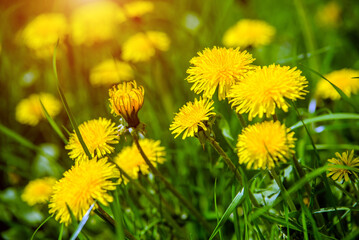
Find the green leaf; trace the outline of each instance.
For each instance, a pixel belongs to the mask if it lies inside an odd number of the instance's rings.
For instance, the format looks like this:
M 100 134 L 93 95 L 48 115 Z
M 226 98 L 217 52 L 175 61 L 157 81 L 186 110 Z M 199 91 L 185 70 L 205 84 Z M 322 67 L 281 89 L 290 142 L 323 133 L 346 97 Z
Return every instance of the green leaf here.
M 335 113 L 331 114 L 323 115 L 303 120 L 304 124 L 306 124 L 323 121 L 330 121 L 344 119 L 351 119 L 358 120 L 359 118 L 359 114 L 351 113 Z M 292 130 L 303 126 L 302 122 L 300 121 L 291 126 L 290 129 Z
M 64 229 L 64 223 L 62 223 L 61 226 L 59 233 L 58 240 L 62 240 L 62 237 Z
M 225 212 L 222 217 L 213 231 L 209 239 L 210 240 L 212 240 L 218 232 L 220 229 L 228 219 L 230 215 L 237 207 L 239 205 L 244 201 L 244 188 L 242 188 L 242 190 L 238 192 L 236 196 L 234 198 L 231 203 L 227 208 Z
M 68 142 L 66 138 L 62 132 L 61 130 L 53 119 L 48 113 L 46 109 L 41 100 L 40 98 L 40 103 L 43 111 L 47 120 L 51 126 L 58 135 L 66 145 Z
M 269 214 L 262 214 L 261 217 L 262 217 L 273 222 L 286 227 L 288 228 L 288 227 L 297 231 L 303 231 L 302 227 L 298 224 L 293 221 L 292 221 L 288 219 L 288 222 L 285 218 L 277 216 L 276 216 Z

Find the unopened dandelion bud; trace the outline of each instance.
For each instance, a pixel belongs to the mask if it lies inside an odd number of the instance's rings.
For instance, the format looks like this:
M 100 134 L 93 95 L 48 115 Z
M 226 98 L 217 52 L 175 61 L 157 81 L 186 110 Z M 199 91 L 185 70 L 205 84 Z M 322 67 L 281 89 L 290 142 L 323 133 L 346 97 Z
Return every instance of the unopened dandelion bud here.
M 111 112 L 125 119 L 128 124 L 128 126 L 136 128 L 140 123 L 138 116 L 138 112 L 142 107 L 144 99 L 144 89 L 142 86 L 138 86 L 135 81 L 125 82 L 118 85 L 109 90 L 109 94 L 110 98 L 109 97 Z

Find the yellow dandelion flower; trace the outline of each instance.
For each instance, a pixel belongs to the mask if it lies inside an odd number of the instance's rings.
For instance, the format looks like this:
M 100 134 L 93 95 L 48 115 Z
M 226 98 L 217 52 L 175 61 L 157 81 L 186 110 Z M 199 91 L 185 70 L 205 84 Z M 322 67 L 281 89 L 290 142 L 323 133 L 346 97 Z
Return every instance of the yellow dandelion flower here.
M 327 165 L 332 166 L 345 166 L 347 167 L 358 168 L 359 171 L 359 159 L 358 157 L 354 158 L 354 150 L 352 150 L 349 155 L 348 151 L 341 154 L 337 152 L 335 154 L 337 158 L 328 159 L 329 164 Z M 354 171 L 346 169 L 342 169 L 333 167 L 329 167 L 328 170 L 327 177 L 331 177 L 334 181 L 338 181 L 341 182 L 344 177 L 345 182 L 350 180 L 350 175 L 354 175 L 357 180 L 358 178 L 358 174 Z
M 191 90 L 198 94 L 203 93 L 204 97 L 211 98 L 218 87 L 218 96 L 219 100 L 224 100 L 231 86 L 242 79 L 252 68 L 251 64 L 254 60 L 251 55 L 245 51 L 241 52 L 239 48 L 233 49 L 219 48 L 215 47 L 212 49 L 205 48 L 203 52 L 199 52 L 197 57 L 193 57 L 189 62 L 193 65 L 186 71 L 189 75 L 186 79 L 189 83 L 193 83 Z
M 133 179 L 137 179 L 140 171 L 144 175 L 149 173 L 149 167 L 143 159 L 135 144 L 131 145 L 133 146 L 128 146 L 124 147 L 120 153 L 114 158 L 114 162 L 123 170 Z M 139 143 L 143 150 L 146 155 L 153 165 L 155 166 L 159 163 L 163 163 L 165 160 L 165 148 L 160 145 L 160 140 L 144 139 L 140 139 Z M 124 182 L 127 183 L 127 181 Z
M 142 107 L 144 100 L 144 89 L 141 85 L 137 87 L 136 81 L 127 82 L 121 83 L 109 90 L 109 94 L 110 98 L 109 97 L 111 112 L 124 118 L 127 123 L 129 127 L 136 127 L 140 122 L 137 115 L 138 112 Z
M 96 66 L 91 70 L 90 75 L 90 80 L 91 84 L 95 86 L 106 85 L 110 85 L 118 83 L 123 81 L 127 81 L 133 79 L 133 75 L 134 75 L 132 67 L 127 63 L 112 59 L 107 59 Z
M 46 178 L 37 179 L 29 182 L 25 188 L 23 193 L 21 196 L 22 200 L 28 204 L 28 205 L 32 206 L 39 203 L 45 203 L 50 199 L 50 195 L 51 195 L 53 191 L 53 187 L 56 181 L 56 179 L 51 177 L 44 177 Z
M 115 150 L 112 144 L 117 144 L 120 137 L 118 131 L 118 129 L 112 121 L 108 119 L 104 118 L 100 118 L 87 121 L 79 125 L 78 128 L 86 146 L 93 157 L 97 156 L 99 158 L 111 153 Z M 71 135 L 68 143 L 65 147 L 65 149 L 70 150 L 69 154 L 70 158 L 78 160 L 78 161 L 87 160 L 88 158 L 78 138 L 77 134 L 74 131 Z
M 349 97 L 353 94 L 358 93 L 359 89 L 359 71 L 350 69 L 343 69 L 334 71 L 324 76 L 328 80 L 340 89 Z M 339 94 L 332 85 L 322 78 L 318 83 L 316 88 L 316 92 L 315 94 L 318 98 L 327 99 L 329 98 L 333 100 L 337 100 L 341 98 Z
M 256 169 L 260 168 L 264 169 L 266 168 L 270 169 L 274 167 L 276 162 L 286 162 L 286 158 L 289 158 L 294 152 L 295 143 L 294 132 L 290 132 L 290 129 L 283 125 L 278 121 L 275 122 L 271 121 L 267 121 L 251 125 L 244 129 L 238 137 L 238 141 L 236 146 L 238 151 L 239 162 L 240 164 L 247 163 L 247 168 Z
M 41 107 L 40 99 L 46 110 L 51 117 L 55 117 L 61 111 L 62 105 L 60 101 L 55 98 L 52 94 L 46 93 L 41 93 L 39 94 L 33 94 L 26 98 L 20 101 L 16 107 L 16 120 L 21 123 L 33 126 L 37 125 L 41 119 L 45 119 L 45 116 L 42 110 L 42 105 Z
M 228 47 L 239 47 L 243 48 L 252 47 L 258 47 L 268 45 L 272 40 L 276 32 L 275 28 L 264 21 L 258 20 L 246 19 L 242 19 L 233 26 L 226 31 L 222 40 L 224 45 Z
M 248 74 L 245 80 L 240 82 L 232 87 L 228 96 L 230 100 L 229 103 L 232 103 L 232 108 L 235 107 L 235 111 L 240 114 L 245 113 L 249 113 L 248 119 L 251 120 L 258 115 L 261 119 L 265 113 L 267 117 L 275 114 L 276 107 L 282 109 L 286 112 L 288 111 L 289 105 L 286 100 L 287 99 L 295 101 L 297 99 L 303 99 L 303 96 L 308 92 L 303 88 L 307 87 L 307 81 L 305 77 L 301 75 L 301 71 L 294 68 L 291 69 L 287 66 L 274 65 L 258 67 L 253 71 Z
M 80 7 L 73 12 L 71 20 L 71 35 L 73 42 L 77 45 L 85 45 L 90 46 L 94 44 L 99 43 L 113 39 L 115 35 L 118 31 L 118 24 L 122 23 L 126 18 L 123 12 L 119 6 L 115 3 L 111 1 L 97 1 L 88 3 Z
M 332 1 L 327 3 L 318 10 L 316 15 L 316 19 L 320 26 L 331 28 L 335 28 L 339 26 L 341 22 L 341 14 L 342 10 L 338 3 L 334 1 Z
M 135 2 L 130 2 L 124 5 L 124 11 L 127 17 L 130 18 L 137 18 L 142 16 L 153 11 L 154 7 L 154 5 L 152 2 L 148 1 L 133 1 Z
M 66 18 L 63 14 L 53 13 L 46 14 L 42 14 L 38 16 L 30 22 L 27 25 L 23 30 L 21 35 L 24 43 L 27 47 L 35 51 L 36 55 L 41 58 L 51 57 L 52 55 L 58 39 L 62 40 L 68 31 Z
M 214 109 L 213 104 L 213 100 L 209 99 L 202 99 L 201 96 L 199 100 L 195 99 L 194 102 L 187 102 L 179 111 L 175 116 L 173 121 L 170 127 L 170 131 L 172 131 L 172 134 L 176 134 L 175 139 L 184 131 L 182 139 L 193 136 L 198 133 L 200 129 L 207 130 L 206 122 L 209 120 L 211 116 L 215 116 L 215 114 L 212 110 Z
M 95 158 L 94 159 L 77 162 L 75 164 L 71 169 L 64 173 L 64 177 L 54 184 L 54 191 L 50 199 L 49 210 L 49 214 L 55 214 L 55 219 L 61 223 L 65 223 L 66 227 L 71 221 L 71 217 L 69 212 L 67 206 L 70 208 L 77 220 L 81 220 L 84 215 L 90 207 L 95 201 L 95 200 L 108 207 L 108 203 L 113 201 L 113 197 L 107 192 L 110 191 L 115 190 L 117 184 L 110 179 L 118 180 L 120 173 L 116 165 L 108 162 L 106 158 L 99 159 Z
M 162 32 L 152 31 L 148 31 L 146 32 L 141 32 L 136 34 L 128 39 L 123 45 L 123 59 L 126 61 L 138 62 L 147 61 L 152 58 L 156 54 L 156 50 L 163 51 L 169 50 L 170 40 L 166 34 Z

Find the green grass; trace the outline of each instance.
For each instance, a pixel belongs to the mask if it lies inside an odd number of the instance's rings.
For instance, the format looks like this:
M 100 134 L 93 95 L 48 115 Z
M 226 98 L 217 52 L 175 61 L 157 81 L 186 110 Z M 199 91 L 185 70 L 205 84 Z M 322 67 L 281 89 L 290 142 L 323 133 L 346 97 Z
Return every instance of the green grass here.
M 325 176 L 328 170 L 327 160 L 336 157 L 334 153 L 355 150 L 355 156 L 359 155 L 358 94 L 347 95 L 325 77 L 327 73 L 344 68 L 359 69 L 359 55 L 357 25 L 359 18 L 359 4 L 355 1 L 337 1 L 342 8 L 340 25 L 336 28 L 325 28 L 318 23 L 316 13 L 327 1 L 322 0 L 272 1 L 267 0 L 221 1 L 154 1 L 155 9 L 140 20 L 124 22 L 116 32 L 114 39 L 91 46 L 74 46 L 69 37 L 55 49 L 54 58 L 38 59 L 32 50 L 23 45 L 19 36 L 21 29 L 38 14 L 46 12 L 62 12 L 68 17 L 79 2 L 39 0 L 32 4 L 17 0 L 0 3 L 0 82 L 1 93 L 0 142 L 0 219 L 2 239 L 69 239 L 77 236 L 81 239 L 290 239 L 356 239 L 359 234 L 358 181 L 353 173 L 353 181 L 341 183 Z M 169 52 L 160 52 L 147 63 L 131 63 L 137 83 L 145 87 L 145 100 L 138 117 L 145 126 L 145 137 L 160 140 L 166 151 L 166 161 L 157 167 L 163 177 L 200 215 L 203 221 L 170 190 L 157 174 L 142 175 L 126 185 L 121 184 L 112 192 L 113 202 L 93 211 L 87 219 L 75 221 L 67 227 L 48 214 L 48 204 L 29 205 L 20 198 L 25 186 L 32 180 L 47 176 L 59 179 L 74 163 L 65 148 L 71 132 L 76 132 L 90 159 L 91 155 L 77 127 L 85 121 L 102 117 L 110 119 L 118 124 L 119 119 L 110 113 L 108 92 L 109 86 L 93 87 L 89 82 L 90 68 L 107 58 L 121 59 L 121 46 L 128 37 L 142 30 L 156 30 L 165 32 L 171 40 Z M 244 125 L 263 121 L 260 117 L 248 122 L 248 114 L 238 117 L 226 100 L 218 101 L 216 93 L 213 97 L 216 116 L 212 127 L 214 140 L 222 150 L 214 149 L 204 135 L 200 141 L 194 137 L 182 140 L 181 136 L 175 139 L 169 129 L 175 114 L 185 103 L 198 97 L 186 80 L 190 59 L 205 48 L 221 45 L 224 32 L 242 18 L 262 19 L 277 28 L 275 38 L 268 46 L 247 49 L 256 59 L 255 64 L 264 66 L 274 63 L 298 68 L 309 81 L 305 98 L 294 102 L 287 113 L 277 108 L 276 117 L 294 132 L 296 140 L 295 152 L 296 158 L 276 166 L 278 185 L 267 171 L 249 169 L 239 164 L 235 145 Z M 18 123 L 14 113 L 18 103 L 32 93 L 48 92 L 60 99 L 64 107 L 58 116 L 52 118 L 42 103 L 41 107 L 46 117 L 35 127 Z M 327 80 L 341 96 L 340 100 L 318 100 L 312 108 L 316 85 L 321 78 Z M 109 155 L 110 161 L 124 146 L 132 145 L 132 135 L 127 133 L 121 136 L 114 153 Z M 200 20 L 199 29 L 191 30 L 184 27 L 185 17 L 189 12 Z M 235 177 L 224 155 L 233 163 L 241 179 Z M 287 207 L 289 198 L 296 209 Z M 356 171 L 345 167 L 341 170 Z M 123 1 L 114 1 L 121 5 Z

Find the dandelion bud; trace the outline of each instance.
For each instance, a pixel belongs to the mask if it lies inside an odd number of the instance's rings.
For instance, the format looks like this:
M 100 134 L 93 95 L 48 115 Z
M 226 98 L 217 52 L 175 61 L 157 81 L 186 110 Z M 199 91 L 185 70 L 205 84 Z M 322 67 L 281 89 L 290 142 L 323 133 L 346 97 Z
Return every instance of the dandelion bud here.
M 140 122 L 137 115 L 138 112 L 142 107 L 144 99 L 144 88 L 141 86 L 137 87 L 135 80 L 130 82 L 125 82 L 118 85 L 109 90 L 109 94 L 110 98 L 109 99 L 110 103 L 111 113 L 118 115 L 125 119 L 129 127 L 137 127 Z

